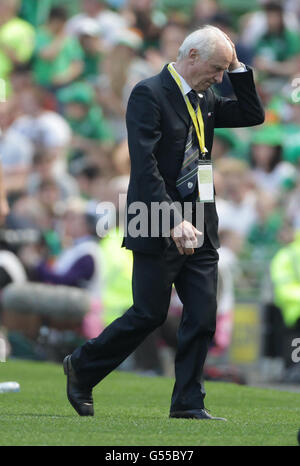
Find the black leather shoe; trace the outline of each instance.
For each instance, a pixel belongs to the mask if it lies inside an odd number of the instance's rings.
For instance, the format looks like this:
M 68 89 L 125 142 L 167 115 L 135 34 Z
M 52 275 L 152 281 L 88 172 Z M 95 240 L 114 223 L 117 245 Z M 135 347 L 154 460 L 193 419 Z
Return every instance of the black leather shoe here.
M 94 416 L 93 400 L 92 395 L 92 390 L 81 385 L 80 384 L 71 363 L 71 356 L 69 355 L 64 358 L 63 364 L 64 372 L 67 377 L 67 393 L 68 399 L 71 404 L 80 416 Z
M 182 418 L 189 419 L 208 420 L 218 420 L 227 421 L 227 419 L 219 417 L 216 417 L 212 416 L 205 408 L 203 409 L 188 410 L 180 411 L 171 411 L 169 417 L 172 418 Z

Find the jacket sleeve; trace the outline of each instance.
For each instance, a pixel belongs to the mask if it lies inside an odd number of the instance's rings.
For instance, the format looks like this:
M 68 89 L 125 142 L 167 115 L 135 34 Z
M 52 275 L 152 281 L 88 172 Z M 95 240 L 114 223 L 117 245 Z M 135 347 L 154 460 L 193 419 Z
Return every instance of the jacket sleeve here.
M 261 102 L 256 90 L 254 80 L 252 68 L 247 67 L 247 71 L 240 73 L 228 73 L 237 99 L 232 99 L 221 97 L 215 95 L 215 103 L 214 107 L 215 115 L 215 128 L 238 127 L 246 127 L 258 125 L 263 123 L 265 118 L 265 113 Z
M 131 179 L 137 189 L 139 201 L 144 202 L 149 208 L 152 202 L 167 203 L 170 208 L 170 223 L 171 229 L 182 221 L 181 213 L 174 207 L 174 203 L 167 192 L 164 180 L 160 173 L 155 155 L 162 135 L 161 130 L 161 118 L 159 105 L 153 95 L 152 91 L 145 84 L 138 84 L 133 90 L 129 99 L 126 116 L 126 121 L 128 136 L 128 142 L 131 164 Z

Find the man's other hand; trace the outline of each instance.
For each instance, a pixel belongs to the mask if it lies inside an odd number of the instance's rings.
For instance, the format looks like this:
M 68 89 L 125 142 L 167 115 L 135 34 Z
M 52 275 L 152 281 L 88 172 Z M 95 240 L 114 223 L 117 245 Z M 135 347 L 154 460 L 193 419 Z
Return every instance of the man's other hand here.
M 198 237 L 202 236 L 202 232 L 198 231 L 190 222 L 184 220 L 171 230 L 171 235 L 176 245 L 178 250 L 181 255 L 191 255 L 194 253 L 194 249 L 198 246 Z

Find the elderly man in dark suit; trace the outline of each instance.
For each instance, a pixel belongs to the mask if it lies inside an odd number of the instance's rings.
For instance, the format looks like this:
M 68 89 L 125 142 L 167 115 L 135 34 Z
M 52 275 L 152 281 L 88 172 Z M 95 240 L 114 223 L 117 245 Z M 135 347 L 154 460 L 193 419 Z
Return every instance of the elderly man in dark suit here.
M 234 45 L 228 36 L 215 27 L 207 26 L 190 34 L 181 45 L 176 63 L 166 65 L 158 75 L 138 83 L 133 90 L 128 103 L 127 116 L 128 139 L 131 162 L 131 174 L 127 200 L 127 228 L 123 245 L 133 251 L 133 306 L 120 318 L 116 320 L 96 338 L 87 342 L 64 359 L 64 370 L 67 377 L 67 392 L 70 403 L 80 415 L 93 415 L 92 388 L 123 361 L 144 339 L 152 331 L 163 323 L 167 315 L 173 283 L 183 304 L 183 316 L 178 332 L 178 344 L 175 362 L 175 383 L 171 401 L 170 418 L 218 419 L 207 412 L 204 405 L 205 392 L 202 381 L 203 368 L 209 346 L 215 331 L 218 251 L 218 219 L 215 206 L 212 176 L 211 152 L 214 127 L 241 127 L 258 125 L 264 122 L 264 112 L 255 89 L 252 70 L 238 61 Z M 210 86 L 221 82 L 225 71 L 229 76 L 236 96 L 234 100 L 216 96 Z M 147 207 L 147 222 L 142 234 L 130 228 L 134 223 L 134 207 L 138 201 Z M 151 208 L 158 203 L 164 205 L 163 219 L 153 220 Z M 162 224 L 168 216 L 169 232 Z

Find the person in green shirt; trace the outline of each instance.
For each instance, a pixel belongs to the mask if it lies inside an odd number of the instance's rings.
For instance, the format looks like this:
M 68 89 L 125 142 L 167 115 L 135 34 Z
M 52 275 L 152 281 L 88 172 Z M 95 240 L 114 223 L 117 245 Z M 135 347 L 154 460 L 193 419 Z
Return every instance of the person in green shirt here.
M 78 78 L 81 74 L 83 70 L 83 52 L 77 39 L 67 36 L 65 30 L 65 26 L 67 19 L 67 11 L 62 7 L 55 7 L 51 9 L 48 22 L 45 26 L 40 28 L 37 32 L 35 52 L 35 58 L 33 66 L 34 77 L 37 83 L 42 86 L 54 91 L 69 84 Z
M 93 87 L 85 82 L 77 82 L 59 91 L 57 95 L 59 101 L 63 107 L 63 114 L 70 126 L 73 132 L 72 146 L 70 156 L 70 163 L 76 156 L 76 154 L 85 154 L 99 164 L 100 168 L 105 169 L 109 169 L 109 153 L 112 148 L 114 140 L 113 135 L 102 113 L 101 107 L 95 103 L 95 96 Z
M 104 47 L 101 38 L 100 29 L 96 21 L 90 18 L 86 18 L 78 27 L 77 36 L 83 51 L 84 56 L 83 58 L 84 64 L 84 68 L 82 74 L 82 79 L 87 79 L 89 82 L 94 83 L 99 79 L 99 74 L 101 74 L 101 69 L 100 69 L 104 56 Z
M 298 71 L 298 61 L 297 57 L 300 53 L 300 37 L 299 33 L 287 28 L 284 23 L 284 7 L 277 3 L 271 2 L 264 5 L 268 29 L 266 33 L 260 38 L 255 47 L 255 68 L 262 73 L 262 79 L 278 77 L 287 79 Z
M 20 10 L 19 15 L 25 20 L 31 23 L 35 28 L 47 21 L 48 16 L 50 9 L 53 5 L 53 0 L 21 0 Z
M 247 240 L 244 247 L 245 253 L 249 258 L 259 260 L 264 270 L 263 260 L 267 264 L 281 246 L 280 235 L 280 231 L 282 230 L 284 221 L 284 214 L 280 208 L 280 205 L 276 198 L 269 193 L 263 191 L 257 202 L 256 208 L 257 214 L 256 219 L 251 228 L 247 236 Z
M 17 13 L 19 8 L 19 0 L 0 0 L 0 79 L 2 79 L 6 87 L 6 96 L 10 95 L 12 91 L 10 83 L 10 75 L 15 66 L 21 65 L 27 62 L 31 59 L 34 50 L 35 32 L 33 27 L 28 23 L 22 19 L 17 17 Z
M 36 28 L 43 24 L 47 21 L 49 13 L 52 7 L 57 6 L 61 3 L 61 0 L 21 0 L 21 6 L 19 14 L 20 17 L 29 22 Z M 71 15 L 77 13 L 79 9 L 79 0 L 64 0 L 64 5 L 67 9 L 70 16 Z
M 276 131 L 278 127 L 282 135 L 283 159 L 299 167 L 300 153 L 300 93 L 297 87 L 293 87 L 289 85 L 284 87 L 281 94 L 275 95 L 268 104 L 267 109 L 267 115 L 269 115 L 269 120 L 273 117 L 273 121 L 280 122 L 274 127 Z

